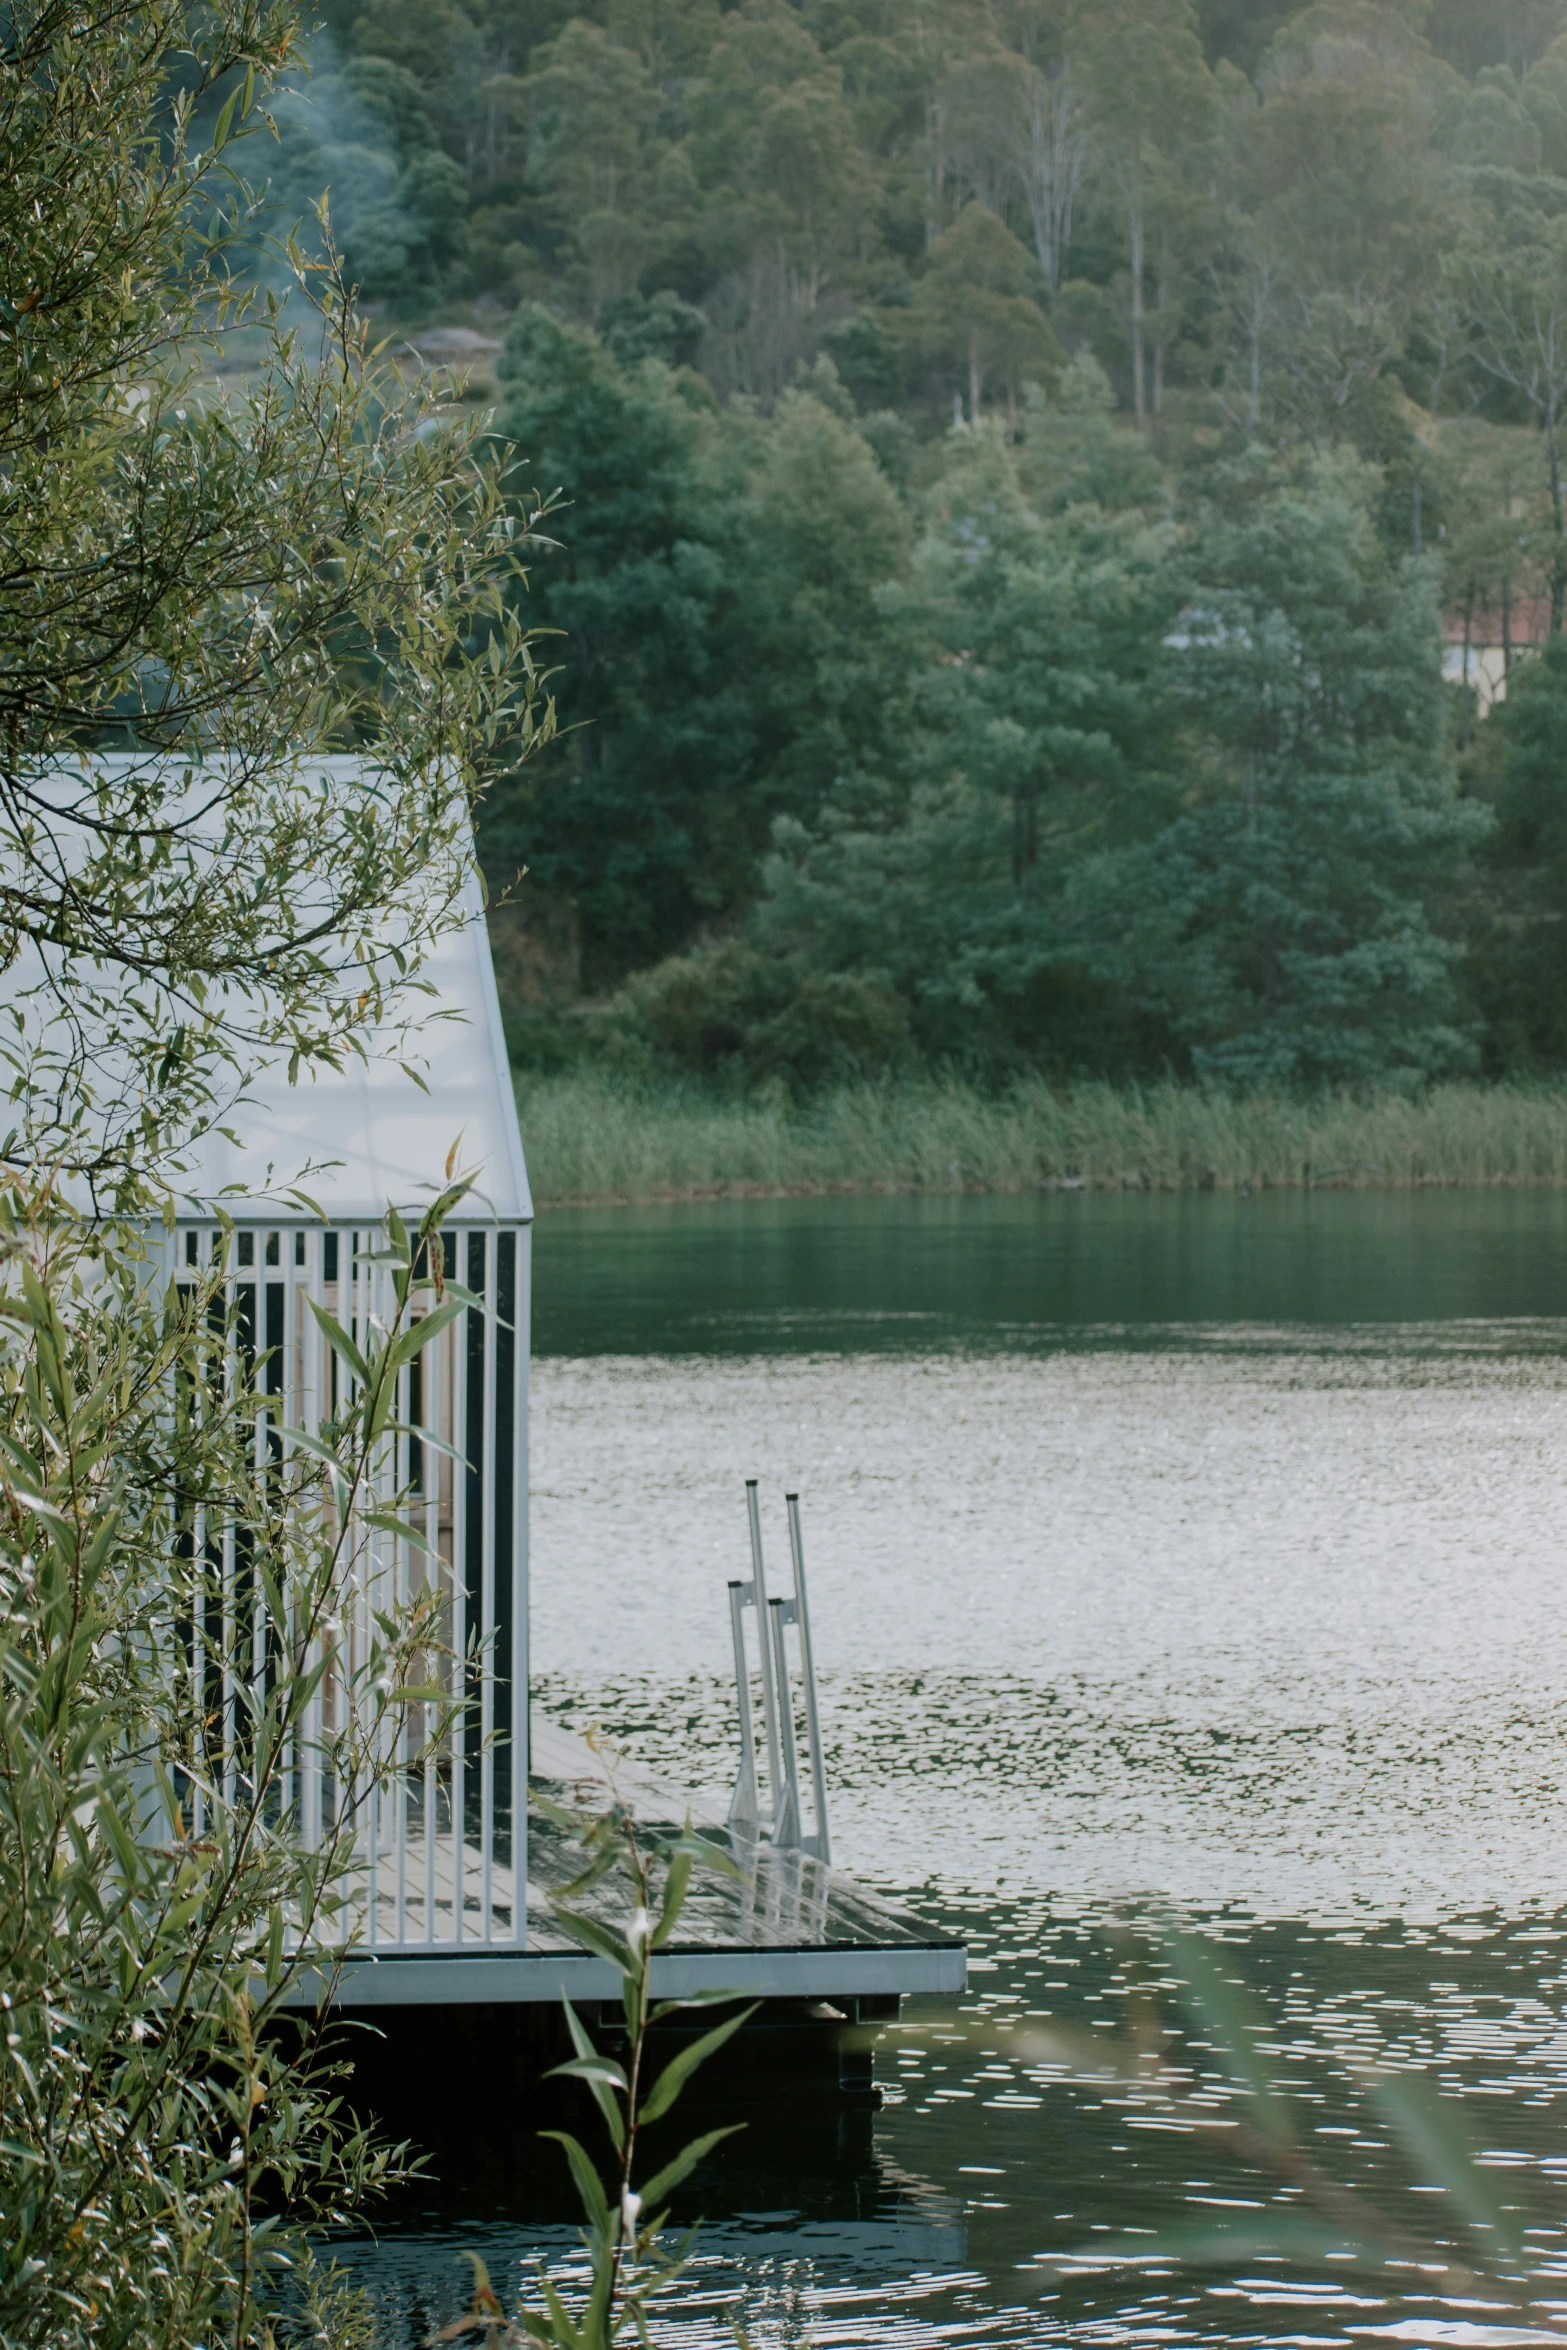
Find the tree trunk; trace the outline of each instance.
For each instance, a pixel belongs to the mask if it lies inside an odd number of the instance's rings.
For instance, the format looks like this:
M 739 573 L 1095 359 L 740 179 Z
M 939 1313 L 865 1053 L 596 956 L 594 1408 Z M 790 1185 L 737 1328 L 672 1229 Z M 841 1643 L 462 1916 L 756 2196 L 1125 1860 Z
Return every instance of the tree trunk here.
M 1013 171 L 1021 183 L 1032 229 L 1036 252 L 1050 292 L 1060 286 L 1076 197 L 1087 164 L 1088 141 L 1067 57 L 1053 80 L 1034 68 L 1023 84 L 1021 129 L 1014 153 Z
M 982 374 L 979 355 L 978 340 L 975 336 L 971 339 L 969 355 L 969 378 L 970 424 L 978 424 L 981 414 Z
M 1162 423 L 1164 392 L 1165 330 L 1167 314 L 1168 276 L 1167 240 L 1161 236 L 1156 288 L 1156 295 L 1159 317 L 1153 354 L 1152 412 L 1156 430 Z
M 1512 662 L 1511 601 L 1511 578 L 1509 573 L 1504 575 L 1501 586 L 1501 620 L 1504 692 L 1510 677 Z
M 1554 536 L 1550 589 L 1550 632 L 1553 637 L 1562 635 L 1567 602 L 1567 518 L 1564 514 L 1564 490 L 1561 461 L 1560 422 L 1553 397 L 1546 413 L 1545 427 Z
M 925 227 L 925 247 L 928 252 L 941 232 L 946 169 L 945 146 L 945 110 L 938 99 L 926 103 L 926 122 L 929 162 L 926 181 L 927 193 Z
M 1134 140 L 1129 191 L 1129 237 L 1131 280 L 1131 326 L 1134 417 L 1138 431 L 1146 430 L 1146 401 L 1144 377 L 1144 284 L 1143 218 L 1139 150 Z

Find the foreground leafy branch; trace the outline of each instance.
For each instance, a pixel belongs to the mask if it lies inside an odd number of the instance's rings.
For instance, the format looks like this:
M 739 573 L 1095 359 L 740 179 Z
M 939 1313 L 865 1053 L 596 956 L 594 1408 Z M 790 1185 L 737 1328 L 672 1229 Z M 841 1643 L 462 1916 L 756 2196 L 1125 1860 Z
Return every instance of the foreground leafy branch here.
M 649 2304 L 678 2280 L 688 2263 L 694 2230 L 669 2252 L 660 2241 L 669 2220 L 667 2199 L 709 2153 L 743 2123 L 702 2133 L 644 2177 L 636 2172 L 639 2132 L 667 2116 L 695 2073 L 756 2013 L 755 2004 L 738 2010 L 667 2058 L 650 2085 L 646 2080 L 653 2030 L 683 2011 L 714 2005 L 733 2007 L 737 1994 L 722 1990 L 654 2000 L 651 1987 L 654 1963 L 677 1929 L 696 1867 L 733 1871 L 733 1864 L 714 1842 L 687 1829 L 676 1836 L 655 1836 L 615 1797 L 604 1813 L 584 1818 L 533 1791 L 534 1808 L 582 1848 L 584 1867 L 549 1900 L 553 1915 L 585 1948 L 617 1970 L 626 2041 L 624 2062 L 600 2050 L 568 1999 L 564 2011 L 575 2054 L 546 2077 L 580 2081 L 591 2091 L 613 2155 L 608 2190 L 594 2159 L 576 2136 L 561 2129 L 541 2133 L 563 2147 L 587 2223 L 583 2239 L 592 2266 L 588 2294 L 575 2314 L 546 2275 L 538 2278 L 542 2307 L 526 2307 L 509 2319 L 477 2254 L 464 2254 L 474 2268 L 474 2295 L 468 2311 L 431 2339 L 440 2344 L 474 2334 L 513 2350 L 531 2342 L 555 2350 L 607 2350 L 629 2330 L 647 2344 Z M 619 1926 L 580 1905 L 611 1877 L 630 1883 L 630 1916 Z
M 395 1313 L 362 1347 L 327 1316 L 329 1341 L 355 1358 L 332 1420 L 299 1432 L 271 1477 L 255 1470 L 259 1386 L 240 1375 L 219 1306 L 223 1268 L 163 1295 L 66 1218 L 0 1206 L 0 1976 L 7 2045 L 0 2071 L 0 2337 L 9 2343 L 184 2344 L 221 2334 L 238 2350 L 264 2337 L 287 2221 L 341 2217 L 404 2167 L 400 2150 L 377 2145 L 340 2107 L 322 2008 L 289 2014 L 310 1981 L 330 1980 L 354 1919 L 351 1886 L 360 1818 L 386 1770 L 383 1724 L 449 1701 L 420 1677 L 439 1641 L 438 1576 L 380 1619 L 367 1653 L 351 1660 L 335 1633 L 351 1554 L 392 1538 L 398 1507 L 377 1506 L 402 1371 L 467 1299 L 439 1294 L 441 1226 L 463 1193 L 446 1191 L 412 1233 L 387 1219 Z M 295 1789 L 307 1766 L 329 1773 L 339 1801 L 315 1844 L 303 1841 Z M 224 1581 L 217 1529 L 241 1536 L 251 1577 Z M 314 1703 L 330 1670 L 341 1701 L 325 1727 Z

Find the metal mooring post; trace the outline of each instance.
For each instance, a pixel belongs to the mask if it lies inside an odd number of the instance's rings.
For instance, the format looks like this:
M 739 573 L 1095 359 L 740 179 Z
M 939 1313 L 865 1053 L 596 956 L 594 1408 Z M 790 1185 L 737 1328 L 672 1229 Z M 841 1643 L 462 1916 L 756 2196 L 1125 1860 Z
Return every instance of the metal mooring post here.
M 760 1825 L 755 1742 L 750 1694 L 750 1675 L 744 1629 L 743 1609 L 751 1602 L 752 1587 L 739 1580 L 731 1580 L 728 1585 L 736 1679 L 741 1758 L 728 1815 L 729 1825 L 748 1841 L 756 1841 Z
M 831 1861 L 824 1760 L 807 1595 L 798 1494 L 786 1494 L 795 1597 L 795 1611 L 800 1643 L 816 1820 L 816 1834 L 805 1840 L 806 1848 L 825 1864 Z
M 787 1696 L 786 1686 L 775 1686 L 774 1667 L 770 1644 L 768 1602 L 765 1580 L 757 1479 L 746 1480 L 746 1496 L 753 1574 L 748 1594 L 742 1587 L 742 1605 L 748 1597 L 757 1615 L 764 1729 L 767 1747 L 770 1801 L 773 1813 L 773 1832 L 776 1839 L 777 1822 L 783 1799 L 783 1781 L 781 1768 L 779 1715 Z
M 779 1799 L 775 1812 L 772 1840 L 774 1847 L 799 1849 L 802 1845 L 796 1745 L 784 1626 L 795 1617 L 793 1603 L 777 1597 L 768 1601 L 766 1613 L 770 1623 L 775 1675 L 780 1698 L 779 1729 L 783 1774 Z

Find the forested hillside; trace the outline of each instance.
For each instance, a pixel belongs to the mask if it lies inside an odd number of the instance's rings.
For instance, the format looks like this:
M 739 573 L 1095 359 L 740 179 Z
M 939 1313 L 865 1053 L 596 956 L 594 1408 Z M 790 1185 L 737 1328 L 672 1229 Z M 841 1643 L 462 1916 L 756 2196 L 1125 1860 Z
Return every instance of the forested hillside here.
M 554 628 L 561 739 L 518 780 L 496 777 L 483 839 L 493 881 L 529 872 L 496 922 L 517 1049 L 536 1061 L 587 1053 L 791 1088 L 915 1065 L 1321 1084 L 1567 1063 L 1567 0 L 743 0 L 464 0 L 328 0 L 312 78 L 279 110 L 274 195 L 290 218 L 328 188 L 334 230 L 380 332 L 464 357 L 528 488 L 561 496 L 531 570 L 530 617 Z

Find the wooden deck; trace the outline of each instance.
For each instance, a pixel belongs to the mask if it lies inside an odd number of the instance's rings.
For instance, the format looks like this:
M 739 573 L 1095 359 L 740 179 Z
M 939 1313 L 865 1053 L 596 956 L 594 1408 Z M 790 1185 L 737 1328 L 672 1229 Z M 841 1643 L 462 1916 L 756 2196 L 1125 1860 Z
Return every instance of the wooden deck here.
M 654 1962 L 653 1991 L 659 1998 L 725 1988 L 749 1998 L 879 2001 L 914 1992 L 957 1992 L 965 1986 L 966 1956 L 962 1943 L 807 1855 L 738 1839 L 698 1804 L 617 1762 L 614 1789 L 647 1826 L 677 1826 L 688 1818 L 724 1845 L 739 1872 L 697 1871 L 676 1939 Z M 581 1855 L 536 1811 L 530 1820 L 526 1947 L 501 1949 L 452 1939 L 446 1948 L 398 1948 L 399 1901 L 405 1938 L 422 1910 L 409 1907 L 409 1885 L 434 1885 L 435 1934 L 454 1934 L 456 1851 L 449 1837 L 430 1855 L 410 1849 L 404 1885 L 377 1882 L 375 1943 L 362 1932 L 341 1977 L 336 2000 L 344 2007 L 591 2001 L 618 1997 L 619 1980 L 607 1962 L 583 1952 L 554 1920 L 548 1895 L 578 1873 Z M 553 1799 L 583 1809 L 601 1808 L 609 1789 L 609 1767 L 586 1743 L 542 1721 L 532 1733 L 532 1778 Z M 477 1847 L 462 1850 L 463 1913 L 469 1934 L 478 1935 L 485 1904 L 494 1920 L 511 1918 L 512 1872 L 493 1864 L 486 1884 Z M 627 1896 L 609 1879 L 592 1904 L 609 1921 L 624 1916 Z

